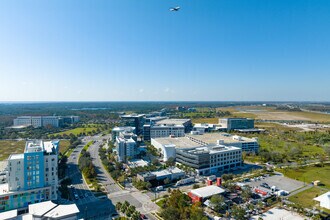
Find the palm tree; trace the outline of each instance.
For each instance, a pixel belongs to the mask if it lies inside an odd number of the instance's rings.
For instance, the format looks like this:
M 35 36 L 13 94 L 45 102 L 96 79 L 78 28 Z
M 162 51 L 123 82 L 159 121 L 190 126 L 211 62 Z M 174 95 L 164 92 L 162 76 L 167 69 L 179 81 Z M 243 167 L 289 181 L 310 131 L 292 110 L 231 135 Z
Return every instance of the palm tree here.
M 121 201 L 120 203 L 119 201 L 116 205 L 116 210 L 120 211 L 119 210 L 121 209 L 122 205 Z

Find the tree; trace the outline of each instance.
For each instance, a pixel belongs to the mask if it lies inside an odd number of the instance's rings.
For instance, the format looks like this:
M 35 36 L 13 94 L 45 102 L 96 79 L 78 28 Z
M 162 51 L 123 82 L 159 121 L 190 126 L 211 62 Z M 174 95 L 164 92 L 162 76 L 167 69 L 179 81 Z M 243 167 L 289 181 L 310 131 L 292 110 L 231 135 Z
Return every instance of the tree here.
M 225 207 L 225 202 L 224 204 L 225 200 L 224 197 L 220 195 L 215 195 L 210 198 L 210 204 L 213 209 L 218 212 L 221 210 L 223 210 Z
M 191 208 L 190 214 L 190 218 L 188 219 L 193 220 L 208 220 L 208 218 L 204 215 L 203 210 L 201 206 L 201 204 L 202 203 L 198 202 L 194 204 L 193 204 Z
M 123 203 L 119 202 L 116 204 L 116 210 L 119 210 L 117 211 L 121 210 L 122 204 Z
M 241 194 L 244 201 L 246 202 L 251 198 L 252 194 L 250 187 L 245 186 L 247 187 L 242 189 L 242 194 Z
M 244 220 L 246 219 L 245 217 L 245 213 L 246 215 L 245 209 L 244 209 L 238 205 L 234 205 L 232 209 L 232 213 L 231 214 L 234 219 L 239 220 Z
M 166 166 L 167 166 L 171 167 L 169 166 L 175 166 L 175 159 L 172 157 L 168 158 L 168 160 L 166 162 Z
M 152 164 L 156 166 L 158 166 L 160 164 L 158 159 L 156 158 L 155 157 L 152 161 Z

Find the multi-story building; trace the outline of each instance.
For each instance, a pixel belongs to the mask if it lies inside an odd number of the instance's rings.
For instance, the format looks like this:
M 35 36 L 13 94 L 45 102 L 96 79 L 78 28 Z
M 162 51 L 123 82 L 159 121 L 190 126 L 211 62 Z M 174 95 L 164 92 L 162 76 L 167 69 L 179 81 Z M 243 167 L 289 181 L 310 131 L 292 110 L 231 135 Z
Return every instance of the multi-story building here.
M 134 159 L 137 153 L 137 145 L 135 141 L 131 138 L 130 139 L 126 139 L 121 137 L 117 137 L 116 139 L 116 143 L 115 143 L 117 155 L 117 160 L 120 162 L 125 162 L 129 159 Z
M 207 175 L 216 173 L 223 172 L 235 169 L 240 168 L 242 164 L 242 149 L 236 147 L 220 145 L 209 145 L 200 147 L 176 149 L 176 161 L 187 166 L 194 168 L 199 175 Z
M 224 119 L 219 119 L 219 123 L 222 127 L 227 129 L 227 131 L 229 131 L 237 129 L 253 129 L 254 127 L 254 119 L 248 118 L 222 118 Z
M 227 146 L 233 146 L 241 148 L 244 151 L 248 153 L 258 153 L 259 149 L 258 139 L 256 138 L 249 138 L 236 135 L 232 135 L 227 133 L 206 133 L 202 135 L 197 135 L 187 134 L 186 137 L 192 141 L 199 144 L 204 146 L 207 145 L 211 144 L 215 144 L 215 143 Z
M 189 132 L 192 128 L 192 124 L 190 119 L 161 119 L 163 120 L 153 121 L 149 124 L 143 126 L 143 131 L 144 139 L 145 141 L 149 141 L 153 138 L 169 137 L 170 136 L 179 137 L 183 137 L 185 134 L 185 132 Z
M 144 114 L 133 114 L 129 115 L 120 115 L 121 119 L 125 126 L 135 127 L 136 134 L 138 135 L 142 134 L 143 130 L 143 126 L 145 122 Z
M 8 183 L 2 184 L 0 186 L 0 208 L 0 212 L 15 209 L 26 209 L 30 203 L 31 204 L 49 200 L 57 200 L 58 182 L 58 157 L 59 141 L 51 141 L 45 142 L 41 140 L 26 141 L 25 150 L 23 154 L 13 154 L 8 157 L 7 177 Z
M 133 140 L 135 136 L 136 138 L 135 131 L 135 127 L 117 127 L 113 128 L 111 133 L 112 141 L 115 142 L 117 137 L 121 136 L 119 135 L 123 133 L 127 134 L 130 134 L 133 138 Z
M 32 126 L 36 128 L 39 127 L 51 126 L 54 127 L 60 127 L 64 124 L 70 124 L 74 123 L 79 122 L 79 116 L 20 116 L 13 120 L 13 121 L 14 126 L 19 126 L 23 125 Z

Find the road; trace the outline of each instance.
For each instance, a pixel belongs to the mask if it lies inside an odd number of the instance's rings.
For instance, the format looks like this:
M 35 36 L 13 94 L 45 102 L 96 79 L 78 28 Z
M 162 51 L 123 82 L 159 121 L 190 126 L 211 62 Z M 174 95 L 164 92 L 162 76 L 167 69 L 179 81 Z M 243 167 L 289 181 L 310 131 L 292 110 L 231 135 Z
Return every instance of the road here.
M 115 204 L 120 201 L 121 202 L 127 201 L 131 204 L 135 206 L 137 210 L 146 215 L 148 219 L 157 219 L 150 213 L 153 212 L 158 211 L 159 207 L 154 203 L 150 199 L 147 195 L 142 193 L 138 190 L 133 187 L 123 189 L 116 184 L 116 183 L 105 169 L 103 166 L 100 158 L 98 152 L 99 147 L 103 147 L 103 139 L 110 138 L 106 136 L 101 137 L 99 136 L 94 136 L 90 139 L 94 141 L 94 144 L 91 145 L 88 150 L 90 153 L 93 163 L 95 166 L 99 183 L 103 185 L 107 192 L 109 199 Z
M 71 178 L 73 188 L 70 188 L 70 195 L 72 199 L 76 204 L 79 208 L 80 212 L 79 218 L 90 219 L 111 219 L 111 215 L 115 213 L 115 208 L 110 199 L 97 199 L 94 195 L 89 189 L 87 185 L 83 179 L 78 167 L 78 161 L 79 155 L 84 146 L 91 140 L 95 139 L 93 138 L 87 137 L 82 140 L 82 144 L 78 146 L 72 153 L 68 159 L 67 164 L 68 165 L 67 176 Z M 79 199 L 74 199 L 74 193 L 78 195 Z

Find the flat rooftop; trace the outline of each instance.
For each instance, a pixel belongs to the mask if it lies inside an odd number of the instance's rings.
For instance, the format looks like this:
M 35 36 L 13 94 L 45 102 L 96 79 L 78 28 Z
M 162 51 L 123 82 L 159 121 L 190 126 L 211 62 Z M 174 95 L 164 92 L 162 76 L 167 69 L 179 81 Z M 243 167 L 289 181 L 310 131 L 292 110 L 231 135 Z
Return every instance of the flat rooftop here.
M 222 133 L 206 133 L 202 135 L 196 135 L 186 134 L 186 137 L 193 139 L 196 139 L 203 142 L 207 144 L 213 144 L 217 143 L 218 140 L 223 140 L 225 144 L 226 143 L 239 143 L 250 142 L 254 142 L 257 140 L 250 138 L 244 137 L 221 132 Z
M 65 205 L 59 205 L 54 203 L 50 201 L 45 201 L 47 202 L 43 202 L 29 205 L 29 214 L 35 215 L 36 216 L 40 216 L 58 219 L 60 219 L 67 216 L 72 215 L 79 213 L 79 210 L 75 204 Z
M 24 154 L 12 154 L 9 156 L 9 160 L 15 160 L 20 159 L 24 159 Z
M 191 194 L 192 193 L 197 196 L 200 197 L 204 198 L 208 198 L 214 195 L 220 194 L 225 192 L 225 190 L 219 187 L 214 185 L 209 185 L 211 186 L 202 187 L 197 189 L 191 190 Z
M 165 119 L 163 120 L 157 121 L 156 123 L 157 125 L 162 124 L 171 124 L 178 125 L 182 125 L 187 122 L 191 121 L 191 119 Z
M 198 147 L 187 151 L 190 153 L 195 154 L 200 154 L 204 153 L 215 154 L 221 152 L 226 152 L 236 150 L 240 150 L 240 148 L 231 146 L 217 145 L 209 145 L 211 146 Z
M 157 177 L 161 176 L 165 176 L 171 174 L 181 173 L 184 172 L 180 169 L 176 167 L 172 168 L 170 168 L 159 171 L 155 171 L 150 173 L 153 174 L 157 176 Z
M 33 140 L 31 141 L 27 141 L 25 147 L 25 153 L 35 152 L 39 152 L 44 151 L 48 153 L 52 153 L 54 148 L 56 150 L 58 147 L 59 141 L 49 141 L 37 140 Z
M 202 145 L 197 143 L 193 141 L 192 141 L 186 137 L 179 137 L 173 138 L 168 137 L 164 138 L 158 138 L 152 139 L 163 145 L 175 145 L 177 149 L 178 148 L 191 148 L 200 146 Z

